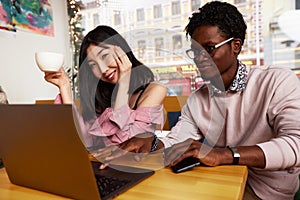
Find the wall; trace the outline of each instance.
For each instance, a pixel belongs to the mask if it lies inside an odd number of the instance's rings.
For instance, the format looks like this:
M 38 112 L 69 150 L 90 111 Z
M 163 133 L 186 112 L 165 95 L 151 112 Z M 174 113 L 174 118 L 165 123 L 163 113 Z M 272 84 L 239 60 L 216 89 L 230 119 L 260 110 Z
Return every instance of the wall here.
M 7 94 L 8 96 L 9 103 L 34 103 L 36 99 L 54 99 L 58 92 L 57 87 L 49 83 L 44 80 L 44 74 L 38 68 L 35 62 L 34 57 L 35 52 L 40 51 L 49 51 L 62 53 L 66 56 L 65 63 L 66 66 L 70 66 L 70 59 L 71 52 L 69 42 L 67 6 L 67 2 L 59 0 L 52 0 L 53 17 L 55 37 L 48 36 L 22 31 L 17 31 L 15 38 L 6 36 L 12 34 L 0 34 L 0 84 Z

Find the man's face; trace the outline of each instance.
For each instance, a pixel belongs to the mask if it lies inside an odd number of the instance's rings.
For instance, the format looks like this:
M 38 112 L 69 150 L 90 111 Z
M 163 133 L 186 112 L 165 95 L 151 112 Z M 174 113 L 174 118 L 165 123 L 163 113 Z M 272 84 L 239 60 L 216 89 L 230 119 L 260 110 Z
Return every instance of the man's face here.
M 194 32 L 192 36 L 191 49 L 195 51 L 195 56 L 194 61 L 198 68 L 201 74 L 202 78 L 209 80 L 215 79 L 221 75 L 224 83 L 224 78 L 228 77 L 233 78 L 235 74 L 237 66 L 236 63 L 236 57 L 234 54 L 231 44 L 233 40 L 226 42 L 227 38 L 221 35 L 218 27 L 214 26 L 202 26 L 197 28 Z M 224 42 L 225 40 L 225 43 L 215 48 L 217 44 Z M 206 51 L 200 51 L 204 49 Z

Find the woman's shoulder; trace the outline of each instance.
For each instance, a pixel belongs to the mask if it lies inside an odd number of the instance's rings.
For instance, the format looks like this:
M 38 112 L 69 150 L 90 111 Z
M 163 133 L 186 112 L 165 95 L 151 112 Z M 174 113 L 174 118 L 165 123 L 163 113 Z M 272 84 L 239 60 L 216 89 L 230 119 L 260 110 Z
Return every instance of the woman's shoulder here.
M 146 107 L 151 107 L 159 105 L 161 105 L 167 93 L 167 91 L 166 86 L 160 83 L 155 81 L 150 83 L 149 84 L 144 91 L 138 103 L 138 108 L 139 106 Z
M 151 81 L 153 82 L 150 82 L 147 88 L 153 88 L 151 89 L 155 88 L 153 89 L 157 88 L 164 89 L 166 90 L 167 89 L 165 85 L 160 82 L 156 81 Z
M 163 94 L 165 93 L 166 95 L 167 89 L 165 85 L 157 81 L 154 81 L 150 83 L 149 84 L 145 90 L 145 93 L 156 93 L 158 92 L 159 94 Z

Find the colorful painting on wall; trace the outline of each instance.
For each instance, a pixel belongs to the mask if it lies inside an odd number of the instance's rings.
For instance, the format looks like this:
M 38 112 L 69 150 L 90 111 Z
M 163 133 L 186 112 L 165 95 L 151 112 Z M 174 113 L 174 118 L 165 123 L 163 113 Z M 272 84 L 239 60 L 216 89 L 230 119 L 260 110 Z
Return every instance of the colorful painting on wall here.
M 27 30 L 36 33 L 50 36 L 54 36 L 54 30 L 52 10 L 51 4 L 51 0 L 0 0 L 0 29 L 8 30 L 12 31 L 21 30 Z

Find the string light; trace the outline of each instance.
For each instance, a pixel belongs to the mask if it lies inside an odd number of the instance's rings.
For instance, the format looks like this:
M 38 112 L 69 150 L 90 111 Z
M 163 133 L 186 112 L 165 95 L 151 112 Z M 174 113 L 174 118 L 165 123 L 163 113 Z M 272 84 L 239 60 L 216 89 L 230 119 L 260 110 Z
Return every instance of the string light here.
M 73 88 L 73 94 L 74 98 L 79 96 L 78 85 L 77 77 L 78 69 L 78 65 L 79 51 L 81 43 L 83 36 L 83 29 L 81 26 L 81 17 L 80 12 L 82 5 L 81 1 L 69 0 L 67 0 L 68 11 L 69 19 L 69 33 L 71 46 L 72 54 L 72 60 L 73 62 L 71 66 L 67 71 L 71 80 L 72 90 Z

